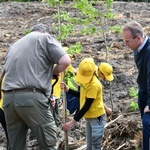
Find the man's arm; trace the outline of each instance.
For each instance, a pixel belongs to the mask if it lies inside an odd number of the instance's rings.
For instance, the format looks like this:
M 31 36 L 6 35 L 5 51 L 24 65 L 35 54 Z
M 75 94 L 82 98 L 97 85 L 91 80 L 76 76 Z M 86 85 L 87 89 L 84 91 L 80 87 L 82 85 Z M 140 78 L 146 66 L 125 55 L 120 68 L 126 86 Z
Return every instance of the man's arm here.
M 148 57 L 147 66 L 147 97 L 146 106 L 144 112 L 150 112 L 150 54 L 146 57 Z M 146 67 L 146 66 L 145 65 L 145 67 Z M 146 85 L 145 84 L 145 86 L 146 86 Z
M 63 55 L 60 59 L 58 63 L 54 68 L 53 74 L 58 75 L 60 74 L 58 73 L 65 71 L 65 70 L 67 67 L 71 62 L 70 57 L 69 58 L 68 54 L 64 54 L 66 55 Z

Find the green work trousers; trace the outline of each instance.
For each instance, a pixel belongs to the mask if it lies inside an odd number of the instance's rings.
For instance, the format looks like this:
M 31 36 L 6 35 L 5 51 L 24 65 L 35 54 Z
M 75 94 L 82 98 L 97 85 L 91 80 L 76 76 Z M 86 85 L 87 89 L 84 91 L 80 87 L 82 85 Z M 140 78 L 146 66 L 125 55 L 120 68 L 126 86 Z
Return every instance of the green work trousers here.
M 55 99 L 55 106 L 53 109 L 51 106 L 51 112 L 54 118 L 56 126 L 59 127 L 61 123 L 60 121 L 59 108 L 58 103 L 59 99 Z
M 50 110 L 50 106 L 47 99 L 44 94 L 39 93 L 35 92 L 17 92 L 13 91 L 15 92 L 9 92 L 4 94 L 4 99 L 3 106 L 5 114 L 8 132 L 10 143 L 11 150 L 25 150 L 27 149 L 26 145 L 27 133 L 28 129 L 30 128 L 38 142 L 40 149 L 41 150 L 55 150 L 55 147 L 57 140 L 56 136 L 57 134 L 56 126 L 52 115 Z

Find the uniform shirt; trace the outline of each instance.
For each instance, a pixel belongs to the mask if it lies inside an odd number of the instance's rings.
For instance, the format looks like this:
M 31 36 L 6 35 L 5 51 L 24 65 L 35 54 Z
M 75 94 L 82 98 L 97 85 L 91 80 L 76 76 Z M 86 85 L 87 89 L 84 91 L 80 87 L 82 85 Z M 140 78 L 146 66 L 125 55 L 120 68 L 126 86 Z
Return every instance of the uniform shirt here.
M 54 88 L 53 91 L 53 96 L 58 97 L 56 98 L 60 98 L 61 94 L 61 86 L 60 88 L 61 80 L 61 76 L 62 75 L 58 76 L 58 80 L 54 87 L 52 88 Z M 76 71 L 71 64 L 66 68 L 65 72 L 66 71 L 70 71 L 75 72 Z M 52 85 L 55 81 L 55 79 L 52 79 Z M 72 84 L 70 82 L 72 81 L 70 81 L 71 79 L 68 81 L 70 84 L 68 85 Z M 70 88 L 71 87 L 69 87 L 69 88 Z
M 1 93 L 0 106 L 0 108 L 2 108 L 3 102 L 3 93 L 4 92 L 0 91 Z M 3 86 L 4 77 L 3 76 L 2 85 Z
M 104 114 L 105 114 L 104 103 L 103 105 L 102 89 L 102 85 L 99 80 L 98 80 L 96 76 L 93 76 L 92 82 L 91 80 L 89 83 L 83 84 L 80 86 L 80 109 L 84 106 L 85 102 L 88 99 L 86 98 L 94 99 L 94 100 L 89 109 L 84 115 L 83 117 L 86 118 L 95 118 L 100 116 Z
M 37 32 L 32 32 L 29 34 L 25 36 L 13 44 L 8 51 L 6 56 L 5 71 L 6 72 L 5 76 L 4 85 L 2 89 L 6 91 L 8 90 L 26 88 L 32 88 L 32 87 L 40 89 L 44 91 L 47 96 L 50 96 L 51 86 L 51 81 L 53 73 L 53 65 L 58 63 L 59 59 L 65 54 L 66 54 L 59 42 L 50 35 L 51 34 L 38 32 L 36 31 Z
M 61 76 L 58 76 L 58 80 L 56 84 L 54 85 L 53 90 L 53 96 L 59 99 L 60 99 L 61 93 L 61 85 L 60 87 L 61 81 Z M 56 79 L 52 79 L 52 83 L 53 85 Z
M 3 100 L 3 91 L 2 94 L 2 98 L 0 100 L 0 108 L 2 108 Z
M 76 70 L 72 65 L 71 63 L 66 69 L 65 72 L 69 72 L 69 71 L 73 73 L 73 75 L 69 77 L 68 76 L 67 83 L 67 84 L 69 88 L 74 90 L 77 91 L 78 90 L 78 86 L 76 81 L 75 80 L 74 75 L 75 77 Z

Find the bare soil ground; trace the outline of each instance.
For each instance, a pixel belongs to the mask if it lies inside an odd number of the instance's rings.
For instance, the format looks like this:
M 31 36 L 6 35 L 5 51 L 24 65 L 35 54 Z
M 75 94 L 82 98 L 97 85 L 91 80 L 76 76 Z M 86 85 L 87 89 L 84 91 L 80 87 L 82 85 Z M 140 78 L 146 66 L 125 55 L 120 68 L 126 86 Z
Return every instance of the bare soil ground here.
M 129 89 L 133 87 L 137 88 L 136 78 L 137 76 L 137 70 L 134 63 L 132 51 L 125 47 L 124 43 L 122 39 L 121 34 L 108 30 L 106 37 L 110 49 L 108 53 L 108 62 L 113 66 L 114 70 L 114 76 L 115 78 L 111 85 L 107 82 L 103 82 L 104 88 L 104 100 L 106 104 L 113 108 L 113 115 L 108 118 L 108 126 L 106 126 L 105 131 L 103 142 L 103 150 L 130 150 L 141 149 L 142 129 L 141 121 L 139 111 L 131 112 L 129 111 L 130 103 L 133 99 L 137 103 L 137 98 L 131 98 L 129 94 Z M 0 68 L 2 68 L 4 61 L 6 52 L 10 45 L 18 39 L 24 36 L 26 31 L 32 26 L 38 23 L 43 23 L 47 24 L 51 27 L 53 32 L 53 26 L 58 26 L 57 22 L 52 19 L 52 14 L 57 12 L 57 9 L 49 7 L 45 3 L 35 2 L 31 3 L 31 2 L 22 3 L 14 2 L 5 2 L 0 4 Z M 114 18 L 109 20 L 108 23 L 109 26 L 117 25 L 122 27 L 125 23 L 131 20 L 136 20 L 141 23 L 143 27 L 146 34 L 150 36 L 150 25 L 149 27 L 150 19 L 150 3 L 124 2 L 118 1 L 114 2 L 111 10 L 115 14 Z M 89 35 L 85 37 L 77 32 L 62 41 L 62 46 L 69 46 L 77 42 L 81 42 L 83 47 L 81 53 L 75 55 L 75 59 L 73 63 L 73 67 L 77 67 L 80 60 L 84 57 L 93 57 L 97 65 L 102 61 L 106 61 L 106 55 L 105 44 L 104 40 L 102 36 L 99 37 L 95 35 Z M 84 120 L 81 120 L 74 130 L 69 132 L 69 141 L 70 149 L 84 149 L 85 139 L 85 130 Z M 63 10 L 67 10 L 72 16 L 79 16 L 78 12 L 75 9 L 68 7 L 69 2 L 68 2 L 60 8 Z M 3 129 L 0 133 L 0 149 L 6 149 L 6 140 Z M 38 149 L 38 146 L 35 140 L 31 141 L 28 141 L 28 149 Z M 103 10 L 101 3 L 95 7 L 101 10 Z M 78 26 L 76 28 L 79 32 L 81 28 Z M 100 28 L 100 25 L 95 25 Z

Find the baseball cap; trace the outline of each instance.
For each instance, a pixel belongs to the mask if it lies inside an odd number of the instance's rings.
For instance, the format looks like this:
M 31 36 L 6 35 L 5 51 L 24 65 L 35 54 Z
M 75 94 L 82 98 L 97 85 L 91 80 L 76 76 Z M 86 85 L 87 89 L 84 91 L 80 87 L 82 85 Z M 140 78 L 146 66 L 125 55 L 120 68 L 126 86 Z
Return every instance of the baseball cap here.
M 91 79 L 93 75 L 93 74 L 95 71 L 96 70 L 94 60 L 91 58 L 84 58 L 80 63 L 78 67 L 77 74 L 75 77 L 75 80 L 76 78 L 77 82 L 84 83 L 88 83 Z
M 98 68 L 99 68 L 99 69 L 103 74 L 108 81 L 112 81 L 114 79 L 113 75 L 112 71 L 113 73 L 113 69 L 112 66 L 108 63 L 103 62 L 101 63 L 100 64 Z

